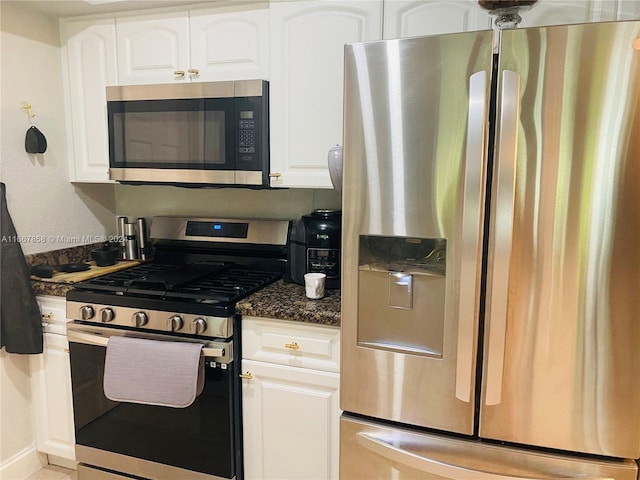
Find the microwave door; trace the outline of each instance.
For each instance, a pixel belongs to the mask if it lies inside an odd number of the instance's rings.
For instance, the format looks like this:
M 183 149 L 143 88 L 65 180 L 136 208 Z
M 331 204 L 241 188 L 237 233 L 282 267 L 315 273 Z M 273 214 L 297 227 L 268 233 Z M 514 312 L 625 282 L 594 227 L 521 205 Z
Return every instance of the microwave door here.
M 190 99 L 111 101 L 108 104 L 110 156 L 110 175 L 113 180 L 138 182 L 234 184 L 235 180 L 234 172 L 236 167 L 235 149 L 234 98 L 215 99 Z

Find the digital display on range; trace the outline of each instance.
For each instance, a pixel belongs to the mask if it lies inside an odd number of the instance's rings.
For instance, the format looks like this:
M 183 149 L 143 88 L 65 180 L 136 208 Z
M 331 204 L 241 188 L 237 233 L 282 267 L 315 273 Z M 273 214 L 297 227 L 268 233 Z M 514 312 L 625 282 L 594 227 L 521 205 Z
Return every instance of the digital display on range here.
M 186 236 L 213 237 L 240 238 L 247 238 L 248 228 L 248 223 L 217 222 L 187 221 Z

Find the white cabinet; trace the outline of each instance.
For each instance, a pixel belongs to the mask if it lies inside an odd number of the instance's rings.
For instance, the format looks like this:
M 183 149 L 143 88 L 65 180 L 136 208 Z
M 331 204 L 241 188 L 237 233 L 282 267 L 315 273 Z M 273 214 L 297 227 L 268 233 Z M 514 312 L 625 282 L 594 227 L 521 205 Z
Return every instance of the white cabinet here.
M 530 10 L 524 11 L 521 15 L 523 20 L 518 27 L 523 27 L 598 22 L 619 20 L 640 19 L 640 1 L 597 0 L 577 2 L 570 0 L 540 0 Z
M 222 10 L 213 12 L 209 11 L 190 11 L 190 65 L 198 70 L 197 80 L 203 81 L 241 80 L 246 79 L 269 79 L 269 15 L 268 4 L 263 6 L 251 5 L 243 9 L 235 8 L 230 11 Z
M 31 384 L 33 397 L 36 432 L 36 443 L 38 451 L 69 461 L 75 461 L 75 444 L 70 366 L 66 334 L 65 301 L 63 297 L 39 296 L 38 303 L 42 312 L 44 333 L 44 354 L 30 356 Z M 55 463 L 50 456 L 50 463 Z
M 315 480 L 338 478 L 339 447 L 339 371 L 340 332 L 338 328 L 243 316 L 242 322 L 243 352 L 242 357 L 243 385 L 242 390 L 243 412 L 244 463 L 246 479 Z
M 491 29 L 492 20 L 487 13 L 480 8 L 475 0 L 393 0 L 384 2 L 384 27 L 383 38 L 388 39 L 480 30 Z
M 189 79 L 186 71 L 189 67 L 189 59 L 188 14 L 186 11 L 151 15 L 116 18 L 118 71 L 118 81 L 120 85 L 136 84 L 165 83 L 176 80 L 183 81 Z
M 270 8 L 271 81 L 270 87 L 271 145 L 270 151 L 272 187 L 331 188 L 327 162 L 327 153 L 330 148 L 342 142 L 342 105 L 344 44 L 355 42 L 380 39 L 382 32 L 382 2 L 378 1 L 314 1 L 272 2 Z
M 70 126 L 69 143 L 70 158 L 69 162 L 70 180 L 80 182 L 109 182 L 108 170 L 109 166 L 106 95 L 106 86 L 117 84 L 115 23 L 113 19 L 105 20 L 70 20 L 61 22 L 61 33 L 66 51 L 66 84 L 65 89 L 68 108 L 67 122 Z
M 480 8 L 476 0 L 384 0 L 384 30 L 383 37 L 387 39 L 491 29 L 495 18 L 490 16 L 487 11 Z M 640 1 L 621 1 L 611 0 L 589 1 L 559 0 L 539 0 L 534 6 L 521 12 L 522 21 L 518 27 L 526 27 L 606 21 L 636 19 L 640 18 Z
M 268 77 L 268 9 L 263 5 L 240 5 L 212 10 L 198 10 L 116 18 L 117 36 L 118 80 L 120 85 L 163 83 L 187 81 L 213 81 L 247 79 L 264 79 Z

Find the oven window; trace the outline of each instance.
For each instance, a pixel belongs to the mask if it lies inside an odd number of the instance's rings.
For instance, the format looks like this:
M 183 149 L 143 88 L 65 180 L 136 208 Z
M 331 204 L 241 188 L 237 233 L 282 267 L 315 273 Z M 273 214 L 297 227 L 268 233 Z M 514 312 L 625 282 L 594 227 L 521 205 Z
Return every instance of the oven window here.
M 232 399 L 233 363 L 226 369 L 205 367 L 205 389 L 188 408 L 173 408 L 111 401 L 104 396 L 103 389 L 104 367 L 106 348 L 72 342 L 70 348 L 75 430 L 77 444 L 226 478 L 232 478 L 235 474 L 235 438 L 233 432 L 234 405 Z
M 232 129 L 234 124 L 233 99 L 184 99 L 180 100 L 127 101 L 108 102 L 110 141 L 110 158 L 111 166 L 117 168 L 171 168 L 212 169 L 231 168 L 235 161 L 235 142 Z

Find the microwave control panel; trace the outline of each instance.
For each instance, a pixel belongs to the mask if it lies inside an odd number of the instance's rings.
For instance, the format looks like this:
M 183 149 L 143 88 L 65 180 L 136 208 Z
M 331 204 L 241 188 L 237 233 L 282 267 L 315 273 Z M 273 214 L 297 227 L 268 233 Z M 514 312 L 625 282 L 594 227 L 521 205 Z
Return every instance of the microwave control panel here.
M 240 112 L 238 135 L 238 150 L 240 161 L 245 162 L 252 162 L 256 153 L 256 122 L 253 110 L 244 110 Z
M 307 272 L 314 272 L 326 274 L 327 278 L 340 278 L 340 249 L 314 248 L 307 248 Z

